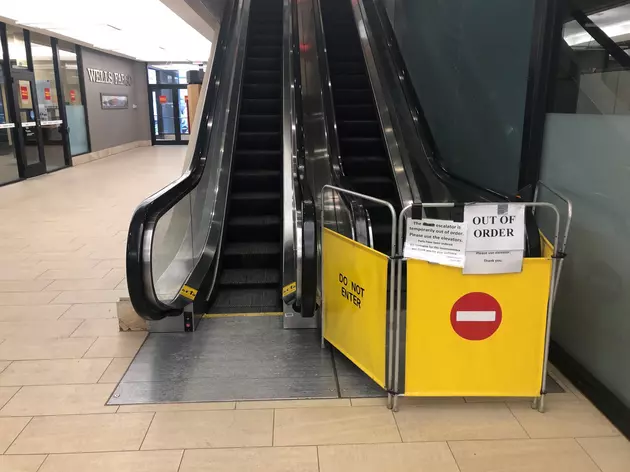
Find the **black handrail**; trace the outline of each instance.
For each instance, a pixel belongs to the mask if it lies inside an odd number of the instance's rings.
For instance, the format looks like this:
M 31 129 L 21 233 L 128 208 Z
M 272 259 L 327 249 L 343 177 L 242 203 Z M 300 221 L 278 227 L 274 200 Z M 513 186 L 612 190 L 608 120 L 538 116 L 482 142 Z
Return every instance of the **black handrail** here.
M 384 32 L 392 61 L 411 112 L 416 131 L 425 149 L 425 156 L 429 165 L 435 176 L 451 189 L 460 191 L 466 194 L 474 194 L 478 199 L 486 201 L 496 201 L 517 202 L 522 198 L 518 195 L 509 196 L 477 184 L 468 180 L 452 174 L 447 170 L 439 153 L 438 148 L 414 87 L 411 83 L 409 74 L 391 23 L 382 3 L 376 0 L 364 0 L 364 4 L 368 5 L 372 8 Z M 542 250 L 537 226 L 532 213 L 526 217 L 526 254 L 530 257 L 539 257 Z
M 199 132 L 189 167 L 183 175 L 161 190 L 144 200 L 136 209 L 130 223 L 127 242 L 126 271 L 127 281 L 131 302 L 136 312 L 145 319 L 158 320 L 168 316 L 179 315 L 186 302 L 177 296 L 171 304 L 162 303 L 156 295 L 152 301 L 146 294 L 150 291 L 155 294 L 152 279 L 149 275 L 152 261 L 146 261 L 144 257 L 151 254 L 151 248 L 145 247 L 145 236 L 147 231 L 152 231 L 160 218 L 197 187 L 205 170 L 207 159 L 207 150 L 212 132 L 211 118 L 215 112 L 216 97 L 219 89 L 219 77 L 225 61 L 227 45 L 230 39 L 238 8 L 239 0 L 226 1 L 223 16 L 224 26 L 221 27 L 216 47 L 204 104 L 199 124 Z
M 291 1 L 292 35 L 293 72 L 295 91 L 295 105 L 297 152 L 297 176 L 298 182 L 296 200 L 300 204 L 298 209 L 302 214 L 302 234 L 301 296 L 295 309 L 301 313 L 302 317 L 314 317 L 316 305 L 317 279 L 317 231 L 315 202 L 312 191 L 305 175 L 306 163 L 304 138 L 301 69 L 300 60 L 299 19 L 298 17 L 297 2 Z

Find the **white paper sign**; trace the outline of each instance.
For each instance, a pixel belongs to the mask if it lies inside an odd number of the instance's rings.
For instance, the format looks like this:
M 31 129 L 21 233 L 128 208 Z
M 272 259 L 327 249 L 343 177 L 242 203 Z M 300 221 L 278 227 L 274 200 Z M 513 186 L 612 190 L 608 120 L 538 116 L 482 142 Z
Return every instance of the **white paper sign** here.
M 515 203 L 503 204 L 473 204 L 465 206 L 464 219 L 468 226 L 466 252 L 466 262 L 464 268 L 464 274 L 493 274 L 521 272 L 524 247 L 525 243 L 525 205 Z
M 515 250 L 513 251 L 474 251 L 466 252 L 466 256 L 463 274 L 490 274 L 513 273 L 518 273 L 522 271 L 523 259 L 523 250 Z
M 464 268 L 466 240 L 466 224 L 449 221 L 433 219 L 427 219 L 417 220 L 409 218 L 407 222 L 406 240 L 403 254 L 405 258 L 417 259 L 449 266 Z

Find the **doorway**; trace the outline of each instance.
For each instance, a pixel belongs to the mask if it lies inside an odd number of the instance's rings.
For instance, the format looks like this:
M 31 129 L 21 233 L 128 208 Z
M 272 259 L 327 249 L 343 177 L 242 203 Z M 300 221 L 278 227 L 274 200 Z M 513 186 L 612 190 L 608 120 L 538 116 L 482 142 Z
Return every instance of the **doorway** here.
M 152 140 L 154 144 L 185 144 L 189 143 L 190 129 L 187 86 L 174 84 L 170 85 L 155 85 L 151 84 L 149 89 L 150 97 Z

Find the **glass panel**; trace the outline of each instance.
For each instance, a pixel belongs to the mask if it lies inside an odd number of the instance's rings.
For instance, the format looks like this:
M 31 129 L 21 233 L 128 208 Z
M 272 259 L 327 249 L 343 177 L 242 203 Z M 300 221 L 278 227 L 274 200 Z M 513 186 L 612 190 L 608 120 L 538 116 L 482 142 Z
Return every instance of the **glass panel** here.
M 27 69 L 28 67 L 25 43 L 23 29 L 15 27 L 11 25 L 6 25 L 7 35 L 7 39 L 9 50 L 9 58 L 12 67 L 17 68 Z
M 191 70 L 206 70 L 206 64 L 174 64 L 153 64 L 148 67 L 149 84 L 187 84 L 187 72 Z
M 55 170 L 66 166 L 64 155 L 62 131 L 63 122 L 60 115 L 53 61 L 53 54 L 49 38 L 31 35 L 31 48 L 37 95 L 38 110 L 41 127 L 47 171 Z
M 6 84 L 2 67 L 2 52 L 0 47 L 0 184 L 6 183 L 15 180 L 19 178 L 14 142 L 14 129 L 6 126 L 11 126 L 6 89 Z
M 59 52 L 61 85 L 63 89 L 65 110 L 66 112 L 70 146 L 70 152 L 72 156 L 89 152 L 87 129 L 85 117 L 85 108 L 82 98 L 80 88 L 80 81 L 76 54 L 72 45 L 60 45 Z
M 179 127 L 180 125 L 181 141 L 188 141 L 190 133 L 190 125 L 189 127 L 190 120 L 188 104 L 188 93 L 187 89 L 179 89 L 178 92 L 179 100 L 180 122 Z
M 162 141 L 173 141 L 176 139 L 175 130 L 175 109 L 173 99 L 173 90 L 169 89 L 157 89 L 154 106 L 156 111 L 154 119 L 156 123 L 156 139 Z
M 21 128 L 19 131 L 23 134 L 25 144 L 26 162 L 27 165 L 33 165 L 40 162 L 35 111 L 33 107 L 33 94 L 30 80 L 18 80 L 16 93 L 18 94 L 19 116 L 20 114 Z
M 565 24 L 558 62 L 552 109 L 546 118 L 541 179 L 570 198 L 574 204 L 573 220 L 566 252 L 572 255 L 566 259 L 555 305 L 552 335 L 554 340 L 630 408 L 630 378 L 627 374 L 627 365 L 618 360 L 630 358 L 630 319 L 628 312 L 630 293 L 625 288 L 630 277 L 630 266 L 626 260 L 626 245 L 630 235 L 627 203 L 630 199 L 628 180 L 630 136 L 630 69 L 624 67 L 613 58 L 615 51 L 605 49 L 575 20 Z M 625 49 L 630 15 L 629 5 L 590 15 L 589 20 L 599 26 L 612 40 Z

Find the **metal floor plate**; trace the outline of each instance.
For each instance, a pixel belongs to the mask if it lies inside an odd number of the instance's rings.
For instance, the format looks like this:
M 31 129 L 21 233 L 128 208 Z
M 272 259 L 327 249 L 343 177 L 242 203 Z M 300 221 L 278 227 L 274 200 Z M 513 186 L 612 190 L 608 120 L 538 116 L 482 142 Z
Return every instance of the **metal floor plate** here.
M 383 397 L 387 393 L 337 350 L 321 349 L 318 331 L 313 329 L 284 330 L 282 316 L 238 316 L 232 317 L 204 319 L 195 333 L 151 333 L 135 358 L 108 402 L 109 405 L 248 400 L 273 400 L 286 399 Z M 549 376 L 547 387 L 549 393 L 562 392 L 562 388 Z
M 283 330 L 283 316 L 245 316 L 204 319 L 195 333 L 151 333 L 108 402 L 112 405 L 152 403 L 323 398 L 386 396 L 385 392 L 342 355 L 320 347 L 320 339 L 316 329 Z

